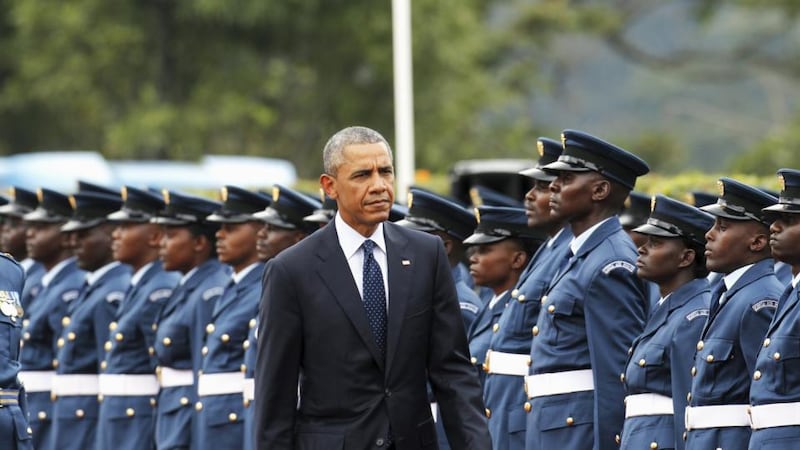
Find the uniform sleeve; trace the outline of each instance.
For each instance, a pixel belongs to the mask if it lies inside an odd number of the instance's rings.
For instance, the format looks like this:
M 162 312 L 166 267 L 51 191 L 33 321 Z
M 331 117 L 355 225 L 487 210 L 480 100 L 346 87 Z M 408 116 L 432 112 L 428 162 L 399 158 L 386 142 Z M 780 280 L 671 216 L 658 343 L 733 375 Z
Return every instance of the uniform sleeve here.
M 749 375 L 755 371 L 757 357 L 768 328 L 776 309 L 777 303 L 777 299 L 764 299 L 749 306 L 743 313 L 740 321 L 739 342 L 747 368 Z
M 624 386 L 619 380 L 619 374 L 624 372 L 627 352 L 634 339 L 643 331 L 646 307 L 642 287 L 636 275 L 625 267 L 618 267 L 608 271 L 600 269 L 590 283 L 584 302 L 589 352 L 595 387 L 594 410 L 594 435 L 595 449 L 607 450 L 619 448 L 614 439 L 622 428 L 624 417 Z
M 278 260 L 273 259 L 267 264 L 263 277 L 263 284 L 259 315 L 259 329 L 255 378 L 255 404 L 260 405 L 255 411 L 255 424 L 254 428 L 256 448 L 260 450 L 285 449 L 289 450 L 294 448 L 293 436 L 297 403 L 297 385 L 302 354 L 303 339 L 301 314 L 296 292 L 292 289 L 292 281 L 286 270 Z
M 454 282 L 452 276 L 443 246 L 439 242 L 436 257 L 436 267 L 432 305 L 431 333 L 428 351 L 428 367 L 430 384 L 440 409 L 449 443 L 453 448 L 464 449 L 483 449 L 492 448 L 485 417 L 481 386 L 469 361 L 469 353 Z

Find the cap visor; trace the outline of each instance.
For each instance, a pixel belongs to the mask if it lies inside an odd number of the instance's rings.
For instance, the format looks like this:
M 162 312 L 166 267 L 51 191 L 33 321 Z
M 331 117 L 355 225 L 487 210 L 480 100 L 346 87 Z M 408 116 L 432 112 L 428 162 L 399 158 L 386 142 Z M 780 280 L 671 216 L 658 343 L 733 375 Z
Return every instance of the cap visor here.
M 500 241 L 507 238 L 503 236 L 498 236 L 481 233 L 475 233 L 467 237 L 463 242 L 464 244 L 469 245 L 486 244 Z
M 632 231 L 643 234 L 664 237 L 681 237 L 681 234 L 671 232 L 663 229 L 654 225 L 648 224 L 644 224 L 640 226 L 633 229 Z
M 134 217 L 130 215 L 127 211 L 123 210 L 119 210 L 108 215 L 106 217 L 108 220 L 118 222 L 129 222 L 144 223 L 149 221 L 150 217 L 144 215 L 140 217 Z
M 61 232 L 67 232 L 83 230 L 87 229 L 92 228 L 100 224 L 105 220 L 102 219 L 95 219 L 88 221 L 70 220 L 63 225 L 60 229 Z
M 190 224 L 191 222 L 175 218 L 158 216 L 159 217 L 154 217 L 150 219 L 151 223 L 163 225 L 168 226 L 182 226 Z
M 552 181 L 557 177 L 553 173 L 549 173 L 545 171 L 540 168 L 530 168 L 532 169 L 527 169 L 519 172 L 521 175 L 538 180 L 543 181 Z
M 800 213 L 800 205 L 788 204 L 782 203 L 778 203 L 762 209 L 765 214 L 788 213 Z
M 700 209 L 718 217 L 727 218 L 727 219 L 740 221 L 753 220 L 749 217 L 738 215 L 734 215 L 726 211 L 724 207 L 718 204 L 712 204 L 700 208 Z
M 332 218 L 332 216 L 329 216 L 323 213 L 315 213 L 304 217 L 303 220 L 307 222 L 318 223 L 328 223 Z
M 242 223 L 252 221 L 256 221 L 260 220 L 252 215 L 246 214 L 238 214 L 227 216 L 222 215 L 215 213 L 206 217 L 206 222 L 223 223 Z
M 545 171 L 564 171 L 583 172 L 587 172 L 592 170 L 584 167 L 572 165 L 566 162 L 562 161 L 556 161 L 546 165 L 540 168 Z
M 41 209 L 37 209 L 33 211 L 24 215 L 22 220 L 29 222 L 56 223 L 65 221 L 65 219 L 61 217 L 57 216 L 50 216 L 46 210 Z
M 15 204 L 12 203 L 0 206 L 0 215 L 4 215 L 18 217 L 23 217 L 27 213 L 31 212 L 31 210 L 26 208 L 22 208 Z
M 406 218 L 395 222 L 396 224 L 407 228 L 425 232 L 430 232 L 437 231 L 437 229 L 431 226 L 418 223 L 410 220 Z

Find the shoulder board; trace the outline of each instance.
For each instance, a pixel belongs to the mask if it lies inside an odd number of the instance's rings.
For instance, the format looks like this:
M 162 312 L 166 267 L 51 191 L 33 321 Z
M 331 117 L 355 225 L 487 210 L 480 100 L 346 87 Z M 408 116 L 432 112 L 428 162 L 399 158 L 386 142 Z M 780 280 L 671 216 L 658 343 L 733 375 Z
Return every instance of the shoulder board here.
M 776 309 L 778 304 L 778 300 L 772 300 L 766 299 L 768 300 L 762 300 L 752 305 L 751 307 L 753 311 L 757 312 L 761 309 L 766 307 Z
M 619 268 L 623 269 L 629 272 L 629 273 L 633 273 L 636 267 L 631 263 L 627 261 L 622 260 L 618 260 L 610 263 L 606 265 L 606 266 L 602 268 L 602 272 L 607 275 L 612 271 Z
M 460 306 L 461 310 L 466 310 L 472 313 L 477 313 L 478 309 L 479 308 L 475 305 L 471 303 L 467 302 L 460 302 Z
M 70 290 L 63 293 L 62 296 L 62 301 L 66 302 L 70 302 L 75 299 L 79 296 L 80 292 L 78 289 L 73 289 L 75 290 Z
M 171 295 L 173 289 L 169 288 L 162 288 L 164 289 L 159 289 L 150 294 L 149 298 L 148 296 L 149 301 L 154 302 L 167 298 Z
M 118 302 L 123 300 L 125 296 L 125 292 L 119 291 L 113 291 L 106 295 L 106 301 L 110 303 L 113 303 Z
M 700 309 L 693 311 L 686 315 L 686 317 L 687 321 L 691 321 L 698 317 L 705 317 L 709 315 L 709 309 Z
M 224 292 L 224 287 L 221 286 L 218 286 L 210 288 L 203 292 L 202 297 L 204 301 L 207 301 L 215 297 L 222 295 Z

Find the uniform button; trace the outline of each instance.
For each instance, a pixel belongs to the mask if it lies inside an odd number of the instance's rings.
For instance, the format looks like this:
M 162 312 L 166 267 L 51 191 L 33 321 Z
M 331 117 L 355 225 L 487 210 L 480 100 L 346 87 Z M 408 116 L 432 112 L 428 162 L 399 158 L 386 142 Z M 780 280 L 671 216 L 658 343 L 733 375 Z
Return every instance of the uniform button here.
M 117 322 L 113 321 L 109 323 L 108 327 L 109 331 L 112 331 L 116 330 L 117 326 Z
M 251 341 L 247 340 L 243 342 L 243 349 L 248 350 L 250 346 L 250 342 Z
M 777 361 L 780 360 L 781 356 L 779 352 L 775 352 L 773 355 L 773 359 Z
M 185 406 L 189 404 L 189 399 L 186 397 L 181 397 L 179 401 L 180 403 L 180 405 Z
M 162 340 L 163 345 L 166 346 L 170 346 L 171 344 L 171 338 L 169 337 L 164 337 Z
M 30 334 L 29 332 L 25 332 L 24 334 L 23 332 L 23 339 L 26 340 L 30 340 L 31 335 Z
M 533 336 L 537 336 L 539 333 L 539 328 L 538 326 L 534 326 L 533 328 L 532 326 L 532 334 Z
M 105 361 L 102 361 L 100 366 L 102 370 L 105 370 L 107 367 L 107 361 L 103 360 Z
M 621 438 L 619 434 L 616 434 L 615 437 L 615 443 L 619 445 L 621 442 Z
M 769 338 L 765 338 L 763 342 L 763 347 L 765 347 L 765 348 L 769 346 L 771 342 L 771 339 Z
M 32 435 L 32 429 L 31 427 L 27 427 L 27 429 L 26 430 L 29 435 Z
M 195 410 L 197 411 L 201 411 L 203 408 L 203 406 L 202 402 L 198 401 L 195 405 Z
M 707 354 L 706 360 L 709 364 L 710 363 L 714 361 L 714 356 L 711 354 L 709 354 L 708 356 Z
M 513 289 L 511 293 L 511 297 L 516 298 L 519 294 L 519 290 L 517 289 Z
M 213 323 L 209 323 L 206 327 L 206 332 L 209 334 L 213 333 L 215 330 L 215 326 Z
M 244 408 L 249 408 L 250 404 L 250 400 L 249 399 L 245 399 L 244 398 L 243 403 Z
M 60 362 L 56 359 L 53 359 L 52 362 L 52 366 L 54 369 L 58 367 L 59 363 Z
M 115 339 L 119 342 L 123 341 L 124 337 L 125 336 L 121 333 L 117 333 L 116 332 Z
M 483 364 L 482 365 L 482 370 L 487 373 L 489 372 L 489 366 L 485 363 Z
M 201 350 L 201 354 L 204 356 L 208 354 L 208 350 L 209 351 L 207 346 L 203 346 Z
M 529 355 L 527 361 L 527 365 L 529 368 L 532 364 L 532 360 Z
M 249 328 L 253 328 L 255 327 L 257 322 L 256 319 L 251 319 L 248 324 Z
M 470 360 L 471 364 L 476 365 L 477 363 L 477 358 L 475 357 L 471 357 Z
M 688 433 L 685 431 L 684 430 L 682 437 L 684 441 L 686 441 L 688 437 Z
M 44 411 L 39 411 L 37 415 L 37 418 L 40 420 L 45 420 L 47 417 L 47 413 Z
M 241 364 L 240 366 L 240 370 L 242 373 L 246 373 L 247 368 L 246 364 Z
M 526 413 L 529 413 L 531 411 L 532 407 L 531 403 L 529 402 L 525 402 L 524 405 L 524 409 Z
M 762 374 L 759 370 L 757 370 L 754 372 L 753 379 L 757 381 L 758 380 L 761 378 Z
M 489 408 L 485 408 L 485 413 L 487 418 L 490 418 L 491 416 L 491 410 Z
M 67 339 L 70 341 L 74 341 L 76 338 L 76 334 L 73 332 L 69 332 L 67 336 Z
M 24 319 L 22 323 L 23 325 L 23 327 L 25 327 L 29 326 L 30 322 L 30 320 L 28 319 Z
M 232 422 L 236 422 L 236 421 L 238 417 L 236 413 L 230 413 L 228 416 L 229 421 Z
M 97 400 L 98 402 L 102 402 L 104 398 L 104 395 L 102 394 L 98 394 L 97 396 Z
M 690 402 L 692 397 L 691 392 L 687 393 L 687 402 Z
M 133 417 L 135 414 L 135 410 L 132 408 L 127 408 L 126 411 L 126 415 L 129 417 Z
M 658 445 L 657 442 L 651 442 L 650 446 L 650 450 L 651 449 L 655 450 L 658 449 Z
M 57 399 L 57 394 L 56 394 L 52 392 L 51 391 L 50 397 L 51 401 L 56 401 Z
M 523 302 L 524 302 L 526 298 L 525 298 L 524 294 L 520 294 L 517 298 L 518 301 L 522 303 Z
M 106 341 L 104 344 L 104 350 L 107 352 L 111 350 L 112 346 L 112 345 L 111 341 Z
M 623 382 L 625 381 L 625 374 L 623 373 L 621 373 L 619 379 L 620 377 L 620 381 Z
M 63 338 L 59 338 L 57 341 L 57 346 L 58 348 L 62 348 L 65 344 L 65 342 Z
M 220 338 L 223 343 L 228 343 L 230 340 L 230 336 L 227 334 L 222 334 Z
M 83 418 L 85 414 L 84 410 L 80 409 L 77 409 L 75 412 L 75 416 L 79 418 Z
M 547 295 L 546 295 L 541 298 L 541 304 L 545 304 L 547 300 Z
M 157 331 L 158 327 L 158 324 L 157 323 L 153 323 L 151 326 L 152 331 Z
M 499 329 L 499 323 L 495 323 L 492 328 L 493 332 L 496 333 Z
M 700 342 L 699 340 L 696 346 L 696 349 L 699 351 L 703 349 L 704 347 L 704 342 L 701 340 Z
M 552 305 L 548 306 L 547 311 L 552 314 L 555 312 L 555 306 L 551 304 Z
M 150 398 L 150 404 L 152 407 L 156 407 L 157 405 L 157 400 L 154 398 Z
M 691 374 L 693 377 L 696 376 L 697 370 L 695 366 L 693 366 L 691 370 Z
M 574 420 L 573 417 L 567 417 L 566 420 L 566 425 L 568 426 L 572 426 L 574 424 Z
M 155 352 L 155 349 L 153 347 L 149 347 L 148 349 L 148 353 L 150 356 L 154 356 Z
M 61 322 L 62 326 L 65 327 L 71 324 L 71 318 L 68 316 L 63 316 Z
M 638 361 L 638 365 L 641 367 L 644 367 L 646 365 L 646 361 L 645 359 L 641 359 Z

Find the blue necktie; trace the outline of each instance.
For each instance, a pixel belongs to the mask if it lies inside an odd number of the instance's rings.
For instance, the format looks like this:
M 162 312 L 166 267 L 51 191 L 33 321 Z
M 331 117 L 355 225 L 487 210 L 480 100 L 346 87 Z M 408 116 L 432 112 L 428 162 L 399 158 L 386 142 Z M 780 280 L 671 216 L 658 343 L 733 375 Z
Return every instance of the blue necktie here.
M 383 277 L 379 266 L 373 255 L 373 250 L 377 244 L 371 240 L 365 240 L 363 244 L 364 254 L 363 277 L 363 299 L 364 305 L 373 335 L 380 350 L 382 355 L 385 355 L 386 347 L 387 323 L 386 301 L 385 294 Z

